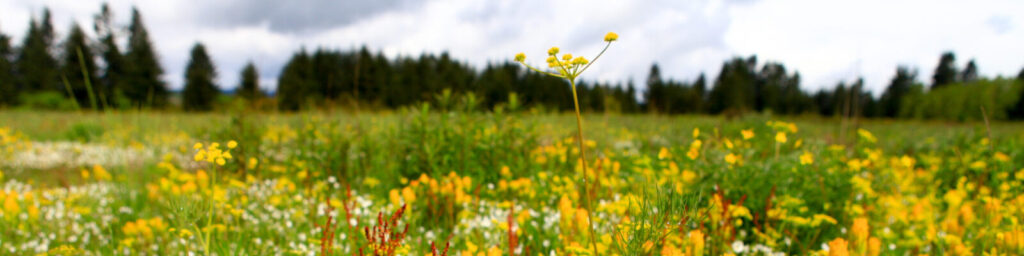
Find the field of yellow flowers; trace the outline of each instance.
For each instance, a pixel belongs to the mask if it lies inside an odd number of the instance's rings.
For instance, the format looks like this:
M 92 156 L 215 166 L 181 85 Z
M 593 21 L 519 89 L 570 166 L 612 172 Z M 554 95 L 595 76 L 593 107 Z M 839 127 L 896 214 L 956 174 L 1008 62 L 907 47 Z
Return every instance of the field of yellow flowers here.
M 1024 125 L 862 120 L 841 130 L 838 120 L 752 116 L 729 120 L 717 117 L 592 114 L 587 120 L 586 173 L 577 159 L 575 116 L 526 111 L 481 113 L 430 110 L 420 107 L 382 113 L 230 114 L 0 112 L 0 254 L 13 255 L 541 255 L 1024 255 Z

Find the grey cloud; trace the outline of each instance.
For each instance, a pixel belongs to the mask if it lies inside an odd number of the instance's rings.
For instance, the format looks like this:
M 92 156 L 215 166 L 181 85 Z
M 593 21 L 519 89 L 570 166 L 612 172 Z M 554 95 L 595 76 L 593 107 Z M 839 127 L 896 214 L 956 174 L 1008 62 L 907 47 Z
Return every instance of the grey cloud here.
M 405 8 L 414 8 L 420 5 L 422 1 L 404 0 L 347 1 L 327 0 L 280 1 L 276 0 L 230 0 L 228 1 L 210 1 L 206 7 L 195 8 L 197 17 L 201 22 L 209 25 L 229 27 L 244 25 L 257 25 L 266 22 L 272 31 L 280 33 L 314 33 L 318 31 L 348 25 L 361 19 L 385 12 Z

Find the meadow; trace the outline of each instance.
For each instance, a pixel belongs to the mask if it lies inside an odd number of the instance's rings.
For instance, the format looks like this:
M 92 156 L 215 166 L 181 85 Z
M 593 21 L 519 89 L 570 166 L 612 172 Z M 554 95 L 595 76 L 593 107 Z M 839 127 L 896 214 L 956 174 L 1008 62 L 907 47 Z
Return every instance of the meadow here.
M 383 112 L 224 113 L 192 114 L 165 112 L 49 112 L 12 110 L 0 112 L 0 254 L 12 255 L 584 255 L 1024 255 L 1024 123 L 946 122 L 865 119 L 844 121 L 830 118 L 751 115 L 740 117 L 595 114 L 584 112 L 586 173 L 578 160 L 575 115 L 509 108 L 484 113 L 424 105 Z

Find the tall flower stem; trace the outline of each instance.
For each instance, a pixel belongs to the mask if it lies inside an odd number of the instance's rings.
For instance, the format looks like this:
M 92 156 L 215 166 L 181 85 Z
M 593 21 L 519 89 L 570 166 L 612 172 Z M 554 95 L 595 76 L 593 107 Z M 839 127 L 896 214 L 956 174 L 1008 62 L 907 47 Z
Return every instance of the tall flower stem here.
M 593 209 L 590 204 L 589 180 L 587 176 L 587 160 L 586 162 L 582 124 L 582 120 L 575 83 L 574 79 L 569 79 L 572 91 L 575 109 L 575 113 L 577 122 L 577 140 L 579 148 L 580 162 L 581 166 L 582 166 L 584 186 L 584 200 L 583 201 L 587 210 L 588 225 L 591 243 L 594 255 L 597 255 L 597 251 L 594 224 L 592 214 Z

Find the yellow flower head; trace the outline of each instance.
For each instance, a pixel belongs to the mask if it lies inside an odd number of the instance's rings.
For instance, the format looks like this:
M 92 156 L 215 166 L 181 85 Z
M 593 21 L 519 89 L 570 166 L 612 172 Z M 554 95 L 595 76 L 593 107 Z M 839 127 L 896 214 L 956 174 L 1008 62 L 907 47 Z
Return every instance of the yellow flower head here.
M 724 159 L 728 164 L 732 165 L 736 163 L 738 161 L 739 157 L 736 155 L 732 153 L 730 153 L 724 157 Z
M 515 55 L 515 61 L 518 62 L 524 62 L 526 57 L 524 53 L 519 53 Z
M 744 140 L 748 140 L 754 137 L 754 132 L 751 130 L 753 129 L 746 129 L 741 131 L 741 134 Z
M 562 56 L 563 61 L 569 62 L 568 61 L 572 60 L 573 57 L 572 54 L 568 54 L 568 53 Z
M 775 140 L 779 143 L 785 143 L 787 142 L 787 138 L 786 133 L 782 132 L 778 132 L 775 138 Z
M 557 47 L 553 47 L 549 49 L 548 52 L 549 55 L 553 56 L 559 53 L 559 48 Z
M 232 140 L 227 143 L 227 147 L 230 149 L 233 149 L 237 147 L 238 145 L 238 143 L 236 141 Z
M 609 32 L 605 35 L 604 40 L 606 42 L 612 42 L 617 40 L 618 39 L 618 35 L 616 33 L 612 32 Z
M 589 63 L 589 61 L 585 59 L 585 58 L 581 56 L 582 57 L 575 57 L 577 58 L 573 59 L 572 64 L 580 65 L 584 65 L 588 63 Z
M 557 62 L 557 58 L 553 56 L 549 56 L 546 60 L 546 63 L 551 64 L 553 64 Z

